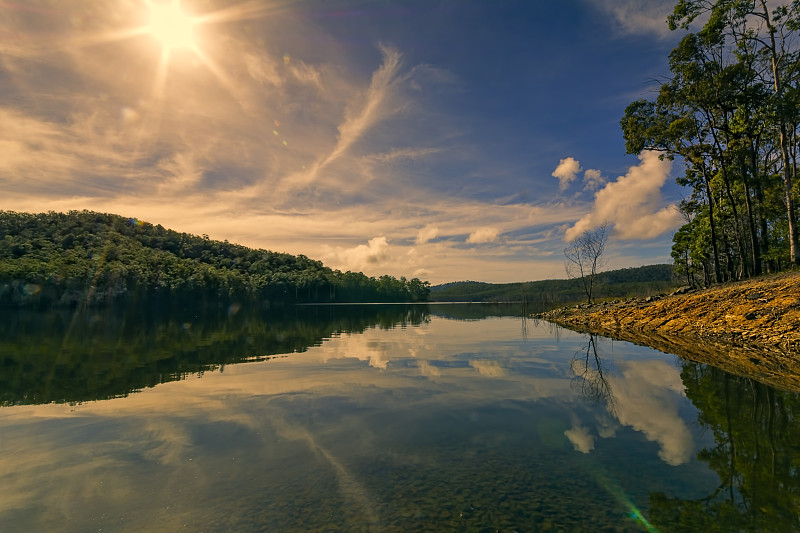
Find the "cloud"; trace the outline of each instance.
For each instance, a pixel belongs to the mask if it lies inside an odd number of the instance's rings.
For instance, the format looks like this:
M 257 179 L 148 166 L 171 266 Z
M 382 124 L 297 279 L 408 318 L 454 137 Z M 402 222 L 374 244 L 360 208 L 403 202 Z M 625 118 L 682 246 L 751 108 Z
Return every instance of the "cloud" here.
M 558 165 L 551 175 L 555 177 L 559 180 L 559 186 L 561 190 L 567 189 L 571 182 L 575 180 L 577 175 L 582 169 L 579 162 L 572 157 L 567 157 L 566 159 L 561 159 Z
M 498 361 L 478 360 L 470 360 L 469 365 L 476 370 L 481 376 L 488 377 L 501 377 L 507 375 L 507 371 Z
M 666 159 L 661 159 L 658 152 L 646 151 L 639 156 L 640 164 L 629 168 L 628 172 L 596 192 L 592 211 L 581 218 L 566 232 L 565 238 L 570 241 L 585 231 L 596 227 L 605 222 L 612 223 L 616 234 L 620 239 L 652 239 L 681 225 L 682 219 L 675 204 L 664 205 L 661 193 L 661 189 L 669 176 L 672 162 Z
M 386 236 L 381 236 L 370 239 L 366 245 L 362 244 L 354 247 L 345 249 L 339 248 L 326 253 L 324 258 L 325 262 L 337 269 L 359 271 L 364 270 L 368 267 L 378 266 L 387 261 L 389 257 L 389 244 Z
M 424 244 L 434 239 L 438 236 L 439 230 L 436 226 L 427 225 L 423 228 L 419 230 L 415 242 L 416 245 Z
M 498 237 L 498 229 L 490 227 L 481 228 L 473 232 L 467 237 L 466 242 L 470 244 L 475 244 L 495 242 Z
M 604 12 L 612 19 L 618 31 L 624 34 L 641 35 L 651 35 L 666 39 L 671 34 L 666 21 L 673 9 L 673 3 L 660 0 L 589 0 L 590 4 Z
M 616 414 L 621 424 L 630 426 L 644 434 L 647 439 L 658 443 L 660 447 L 659 457 L 670 465 L 676 466 L 687 462 L 691 459 L 694 448 L 694 440 L 685 422 L 678 413 L 680 401 L 684 393 L 684 389 L 679 370 L 663 361 L 653 360 L 651 361 L 630 361 L 619 364 L 623 367 L 623 378 L 612 377 L 611 382 L 616 400 Z
M 606 178 L 603 177 L 600 170 L 592 169 L 588 169 L 584 172 L 584 176 L 583 180 L 584 184 L 584 189 L 593 191 L 598 189 L 605 185 L 607 182 Z
M 401 54 L 394 48 L 381 46 L 383 61 L 380 67 L 373 73 L 370 84 L 365 93 L 357 96 L 348 104 L 343 122 L 338 126 L 338 139 L 332 150 L 323 157 L 312 164 L 308 170 L 293 174 L 283 181 L 282 185 L 289 188 L 306 185 L 316 181 L 320 172 L 339 159 L 368 131 L 375 125 L 398 111 L 402 106 L 391 106 L 391 100 L 397 85 L 409 77 L 400 74 Z
M 573 423 L 572 428 L 564 431 L 564 434 L 569 440 L 572 443 L 575 450 L 585 454 L 591 453 L 595 446 L 595 439 L 588 429 L 582 425 Z

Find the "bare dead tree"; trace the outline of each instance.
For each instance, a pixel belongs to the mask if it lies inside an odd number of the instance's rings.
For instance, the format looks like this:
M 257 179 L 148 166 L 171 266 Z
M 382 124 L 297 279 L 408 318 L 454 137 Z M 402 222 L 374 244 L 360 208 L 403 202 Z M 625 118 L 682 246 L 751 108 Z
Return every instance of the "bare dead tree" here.
M 571 387 L 578 390 L 585 399 L 605 405 L 612 415 L 616 415 L 616 404 L 610 382 L 604 372 L 603 363 L 597 348 L 597 336 L 590 334 L 584 355 L 580 349 L 575 355 L 571 363 L 571 367 L 574 377 L 571 383 Z
M 604 223 L 595 229 L 587 230 L 582 234 L 571 241 L 569 245 L 564 249 L 566 274 L 570 279 L 579 278 L 582 282 L 589 304 L 593 303 L 593 299 L 595 280 L 598 271 L 604 264 L 602 257 L 608 237 L 608 224 Z

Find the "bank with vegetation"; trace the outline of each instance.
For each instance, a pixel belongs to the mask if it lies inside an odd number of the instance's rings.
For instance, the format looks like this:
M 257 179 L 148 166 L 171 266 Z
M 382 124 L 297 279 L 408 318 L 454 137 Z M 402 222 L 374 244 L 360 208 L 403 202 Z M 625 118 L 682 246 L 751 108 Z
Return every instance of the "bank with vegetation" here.
M 282 304 L 317 302 L 403 302 L 426 301 L 430 288 L 428 282 L 385 275 L 376 278 L 357 272 L 335 270 L 307 257 L 252 248 L 171 230 L 136 219 L 88 211 L 54 212 L 35 214 L 0 211 L 0 305 L 26 306 L 47 305 L 90 305 L 126 301 L 153 301 L 171 304 L 190 301 L 194 306 L 228 304 L 232 302 Z
M 583 304 L 555 309 L 534 316 L 574 330 L 593 333 L 645 345 L 695 361 L 711 364 L 740 375 L 750 376 L 785 389 L 800 390 L 800 272 L 789 272 L 695 290 L 680 289 L 672 294 L 601 302 L 593 305 Z

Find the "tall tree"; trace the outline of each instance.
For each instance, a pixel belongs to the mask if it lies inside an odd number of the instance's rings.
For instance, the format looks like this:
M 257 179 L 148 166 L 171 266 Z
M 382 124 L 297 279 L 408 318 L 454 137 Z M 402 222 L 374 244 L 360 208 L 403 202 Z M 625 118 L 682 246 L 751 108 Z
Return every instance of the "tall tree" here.
M 791 114 L 796 112 L 786 87 L 797 83 L 798 70 L 797 65 L 800 48 L 798 44 L 797 31 L 800 26 L 800 1 L 795 0 L 789 5 L 783 5 L 770 10 L 766 0 L 680 0 L 668 20 L 671 29 L 686 28 L 701 15 L 708 15 L 708 20 L 702 31 L 722 37 L 729 36 L 738 43 L 752 44 L 751 53 L 768 60 L 770 68 L 762 70 L 764 77 L 771 85 L 774 93 L 770 108 L 777 131 L 787 217 L 790 260 L 793 265 L 800 265 L 800 246 L 798 235 L 793 186 L 796 175 L 796 165 L 791 157 Z M 747 46 L 740 46 L 741 51 Z

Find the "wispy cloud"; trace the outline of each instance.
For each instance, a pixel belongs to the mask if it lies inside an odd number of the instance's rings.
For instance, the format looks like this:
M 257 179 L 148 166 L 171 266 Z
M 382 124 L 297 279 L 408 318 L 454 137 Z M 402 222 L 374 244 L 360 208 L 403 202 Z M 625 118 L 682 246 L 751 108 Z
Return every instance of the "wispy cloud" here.
M 654 35 L 664 39 L 671 34 L 666 22 L 667 18 L 672 12 L 674 3 L 661 0 L 588 0 L 590 4 L 610 16 L 619 31 L 626 34 L 645 35 Z
M 382 46 L 383 63 L 372 75 L 371 83 L 365 93 L 353 99 L 348 105 L 343 122 L 338 127 L 338 138 L 331 151 L 313 163 L 307 171 L 292 174 L 282 182 L 281 186 L 290 188 L 308 185 L 316 180 L 320 172 L 340 158 L 368 131 L 377 123 L 398 111 L 400 106 L 392 105 L 392 91 L 398 83 L 407 78 L 400 75 L 401 54 L 393 48 Z

